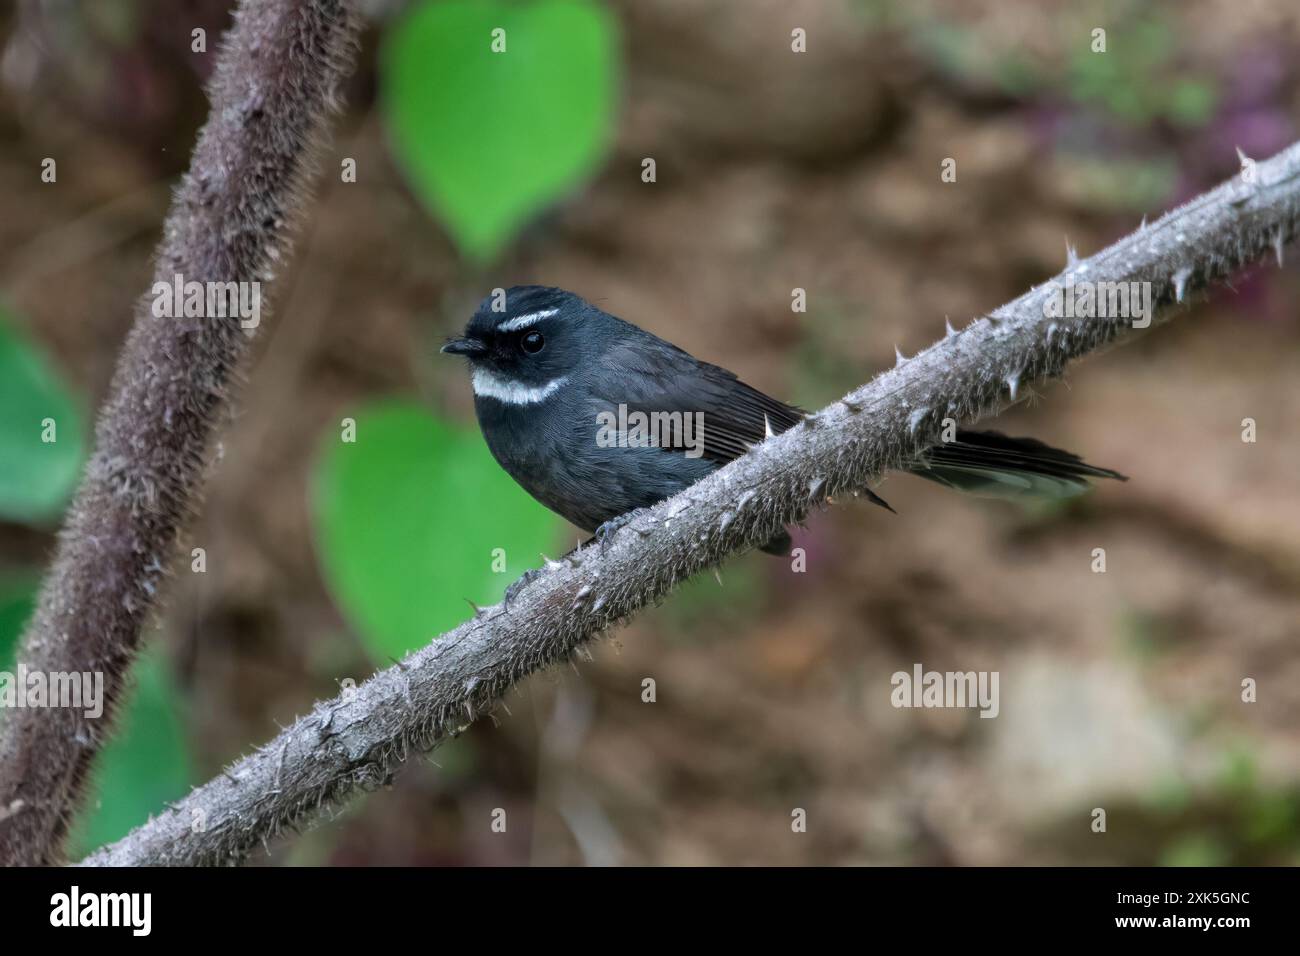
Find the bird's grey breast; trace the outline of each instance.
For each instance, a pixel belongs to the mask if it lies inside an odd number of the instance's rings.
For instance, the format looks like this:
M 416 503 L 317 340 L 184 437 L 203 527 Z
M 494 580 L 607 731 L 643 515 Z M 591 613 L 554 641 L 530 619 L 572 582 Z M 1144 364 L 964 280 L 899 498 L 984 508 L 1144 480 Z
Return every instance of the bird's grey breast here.
M 593 531 L 602 523 L 637 508 L 650 506 L 690 485 L 717 467 L 705 459 L 687 459 L 680 451 L 628 445 L 601 423 L 617 417 L 617 403 L 593 397 L 577 374 L 572 381 L 542 402 L 526 405 L 509 404 L 487 397 L 476 397 L 475 406 L 482 431 L 495 460 L 533 497 L 583 530 Z

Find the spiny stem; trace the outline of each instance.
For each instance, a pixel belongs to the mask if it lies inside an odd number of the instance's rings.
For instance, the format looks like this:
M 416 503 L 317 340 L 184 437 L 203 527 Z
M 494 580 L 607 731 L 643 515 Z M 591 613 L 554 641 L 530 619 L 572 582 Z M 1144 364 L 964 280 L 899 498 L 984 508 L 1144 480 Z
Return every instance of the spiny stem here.
M 550 563 L 513 597 L 509 608 L 492 607 L 345 695 L 320 705 L 263 748 L 235 764 L 236 778 L 219 776 L 158 817 L 88 858 L 87 864 L 223 864 L 241 862 L 252 849 L 287 828 L 310 826 L 326 808 L 356 791 L 385 783 L 410 752 L 425 750 L 461 730 L 469 716 L 486 713 L 520 679 L 571 656 L 597 634 L 625 619 L 688 577 L 736 552 L 762 543 L 837 493 L 859 491 L 884 470 L 905 463 L 938 439 L 945 417 L 969 420 L 1003 406 L 1015 392 L 1041 378 L 1058 375 L 1068 362 L 1129 334 L 1127 319 L 1050 318 L 1044 313 L 1051 286 L 1041 286 L 936 343 L 817 413 L 814 420 L 786 431 L 639 518 L 614 536 L 608 549 L 586 548 L 568 561 Z M 1167 317 L 1174 302 L 1293 240 L 1300 220 L 1300 147 L 1299 143 L 1257 167 L 1253 183 L 1237 177 L 1091 257 L 1068 264 L 1074 278 L 1102 282 L 1151 282 L 1157 319 Z M 190 823 L 201 813 L 207 825 L 198 832 Z
M 70 819 L 80 802 L 91 763 L 105 741 L 164 575 L 173 558 L 180 526 L 198 504 L 212 440 L 248 353 L 249 336 L 237 317 L 186 319 L 154 316 L 151 300 L 142 297 L 98 422 L 94 450 L 59 538 L 57 553 L 18 655 L 31 672 L 104 672 L 105 715 L 93 721 L 74 708 L 15 709 L 0 730 L 0 865 L 58 863 Z M 290 228 L 303 206 L 313 155 L 318 152 L 339 84 L 356 59 L 357 27 L 348 0 L 243 0 L 220 50 L 209 90 L 212 109 L 174 200 L 157 257 L 155 282 L 254 282 L 270 281 L 272 264 L 284 259 Z

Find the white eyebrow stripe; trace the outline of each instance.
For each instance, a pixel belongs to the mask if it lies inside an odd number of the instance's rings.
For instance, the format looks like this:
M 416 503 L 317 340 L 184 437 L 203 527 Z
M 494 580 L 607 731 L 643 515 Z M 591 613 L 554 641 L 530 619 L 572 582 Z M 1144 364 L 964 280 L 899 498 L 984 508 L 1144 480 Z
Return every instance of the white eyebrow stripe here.
M 558 309 L 553 308 L 519 316 L 509 320 L 498 326 L 498 332 L 512 332 L 530 326 L 557 313 Z
M 539 403 L 547 398 L 567 382 L 569 376 L 561 376 L 541 386 L 530 386 L 508 380 L 484 369 L 475 369 L 472 375 L 472 388 L 476 397 L 491 398 L 506 404 L 523 405 Z

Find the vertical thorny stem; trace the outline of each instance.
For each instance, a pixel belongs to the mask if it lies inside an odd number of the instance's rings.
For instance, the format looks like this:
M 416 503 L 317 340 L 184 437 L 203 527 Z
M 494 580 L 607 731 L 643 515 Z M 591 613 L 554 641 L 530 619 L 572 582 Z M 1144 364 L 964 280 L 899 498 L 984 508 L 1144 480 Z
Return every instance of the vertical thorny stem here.
M 101 671 L 104 675 L 105 713 L 96 721 L 71 708 L 19 709 L 7 715 L 0 744 L 0 865 L 59 862 L 70 818 L 77 808 L 92 761 L 108 736 L 113 706 L 119 699 L 175 548 L 179 529 L 199 501 L 212 440 L 249 351 L 249 335 L 235 318 L 192 320 L 155 317 L 148 297 L 140 302 L 97 425 L 95 448 L 59 538 L 55 559 L 18 656 L 30 670 L 47 672 Z M 285 253 L 341 82 L 353 65 L 358 27 L 349 0 L 242 0 L 220 50 L 210 87 L 211 113 L 194 149 L 191 166 L 176 192 L 157 257 L 155 280 L 170 285 L 177 274 L 186 282 L 267 282 Z

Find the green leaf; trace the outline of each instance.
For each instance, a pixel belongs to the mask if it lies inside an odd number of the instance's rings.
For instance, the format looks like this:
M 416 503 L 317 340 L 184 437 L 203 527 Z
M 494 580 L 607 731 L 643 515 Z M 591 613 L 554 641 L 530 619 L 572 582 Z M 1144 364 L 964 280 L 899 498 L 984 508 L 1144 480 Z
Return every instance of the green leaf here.
M 1169 95 L 1167 112 L 1170 119 L 1177 124 L 1187 127 L 1199 127 L 1208 124 L 1212 118 L 1217 105 L 1218 96 L 1213 81 L 1191 78 L 1181 80 L 1175 84 Z
M 400 656 L 466 619 L 472 613 L 466 599 L 485 606 L 500 599 L 506 586 L 524 571 L 539 564 L 539 552 L 548 551 L 558 536 L 559 520 L 532 499 L 494 462 L 477 430 L 451 427 L 417 405 L 393 402 L 372 406 L 355 415 L 355 442 L 343 442 L 337 434 L 328 437 L 314 474 L 313 512 L 318 550 L 326 582 L 377 662 Z M 494 558 L 504 561 L 504 571 L 494 572 Z
M 525 4 L 467 0 L 441 0 L 416 5 L 389 30 L 380 58 L 381 99 L 397 158 L 423 203 L 448 226 L 461 250 L 478 261 L 489 260 L 533 216 L 585 179 L 602 159 L 611 137 L 617 63 L 613 20 L 601 7 L 575 0 L 548 0 Z M 494 39 L 505 44 L 504 52 L 493 52 Z
M 37 347 L 21 336 L 5 311 L 0 306 L 0 464 L 0 518 L 28 523 L 45 523 L 59 517 L 77 481 L 85 449 L 84 425 L 70 392 Z
M 0 671 L 12 671 L 16 660 L 18 642 L 22 632 L 35 607 L 39 581 L 34 573 L 12 573 L 0 576 Z M 0 721 L 4 712 L 0 711 Z
M 1220 867 L 1228 865 L 1231 859 L 1231 852 L 1217 836 L 1204 833 L 1192 833 L 1178 837 L 1171 845 L 1162 850 L 1158 859 L 1158 865 L 1168 867 Z
M 72 832 L 73 853 L 78 856 L 118 839 L 187 793 L 194 777 L 183 728 L 179 698 L 162 654 L 154 650 L 137 660 L 132 671 L 135 684 L 114 725 L 113 736 L 97 760 L 89 799 Z

